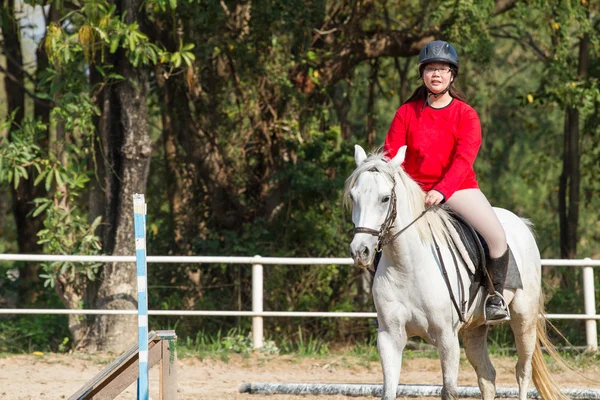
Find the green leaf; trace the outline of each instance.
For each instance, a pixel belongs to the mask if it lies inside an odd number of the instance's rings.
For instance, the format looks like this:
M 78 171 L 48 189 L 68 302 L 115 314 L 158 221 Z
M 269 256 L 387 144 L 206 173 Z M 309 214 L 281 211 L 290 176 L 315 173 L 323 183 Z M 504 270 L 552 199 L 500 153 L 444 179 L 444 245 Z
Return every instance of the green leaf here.
M 181 49 L 181 51 L 187 51 L 192 50 L 195 46 L 195 44 L 193 43 L 186 43 Z
M 35 209 L 32 215 L 32 217 L 36 217 L 48 208 L 51 204 L 51 202 L 49 201 L 44 203 L 43 203 L 38 207 Z
M 119 45 L 120 39 L 121 38 L 117 35 L 116 35 L 111 38 L 110 47 L 110 53 L 113 54 L 117 51 Z
M 52 170 L 50 170 L 46 177 L 45 186 L 46 191 L 50 191 L 50 190 L 52 186 L 52 181 L 53 175 Z
M 193 62 L 194 57 L 192 53 L 186 52 L 184 53 L 182 53 L 182 55 L 183 59 L 188 67 L 191 67 Z
M 129 50 L 132 52 L 134 52 L 136 48 L 136 42 L 135 38 L 133 34 L 130 34 L 128 38 L 129 46 Z
M 177 1 L 175 0 L 169 0 L 169 4 L 171 9 L 174 10 L 177 8 Z
M 56 181 L 58 186 L 64 186 L 64 181 L 62 176 L 61 175 L 60 171 L 58 169 L 54 169 L 55 173 Z
M 94 27 L 95 31 L 99 34 L 100 38 L 107 43 L 111 42 L 110 41 L 107 34 L 101 29 L 97 27 Z
M 48 171 L 43 171 L 38 175 L 34 181 L 34 186 L 37 186 L 44 178 L 47 175 Z
M 60 269 L 60 274 L 65 274 L 70 267 L 72 265 L 68 262 L 64 262 Z
M 27 179 L 29 178 L 28 172 L 27 172 L 26 168 L 25 168 L 21 166 L 17 166 L 18 171 L 19 171 L 22 178 Z
M 125 80 L 125 79 L 122 75 L 115 73 L 111 73 L 107 75 L 107 78 L 110 79 L 121 80 Z
M 102 220 L 102 216 L 98 216 L 98 218 L 97 216 L 91 225 L 90 228 L 91 233 L 92 232 L 94 232 L 100 224 Z
M 181 64 L 181 54 L 179 53 L 173 53 L 172 57 L 171 58 L 171 62 L 175 67 L 179 67 Z

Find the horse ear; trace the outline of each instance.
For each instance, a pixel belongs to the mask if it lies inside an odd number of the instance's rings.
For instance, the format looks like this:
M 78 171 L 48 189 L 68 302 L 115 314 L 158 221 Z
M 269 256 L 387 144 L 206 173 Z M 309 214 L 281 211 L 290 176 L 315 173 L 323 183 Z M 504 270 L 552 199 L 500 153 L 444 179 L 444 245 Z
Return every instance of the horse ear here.
M 407 146 L 401 146 L 396 155 L 390 162 L 392 165 L 396 166 L 400 166 L 403 162 L 404 161 L 407 148 Z
M 367 157 L 365 150 L 359 145 L 357 143 L 355 146 L 355 154 L 354 156 L 357 167 L 361 165 Z

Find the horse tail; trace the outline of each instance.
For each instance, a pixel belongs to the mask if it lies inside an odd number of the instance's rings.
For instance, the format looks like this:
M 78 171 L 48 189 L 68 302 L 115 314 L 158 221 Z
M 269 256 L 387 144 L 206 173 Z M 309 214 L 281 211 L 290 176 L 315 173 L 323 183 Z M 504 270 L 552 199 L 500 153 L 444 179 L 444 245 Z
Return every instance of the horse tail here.
M 544 305 L 544 296 L 540 293 L 539 317 L 537 318 L 536 327 L 537 338 L 535 348 L 532 359 L 532 376 L 533 382 L 541 398 L 547 400 L 568 400 L 569 398 L 562 393 L 557 383 L 553 380 L 543 355 L 542 348 L 543 346 L 552 359 L 563 368 L 571 369 L 566 362 L 560 355 L 548 337 L 546 328 L 547 320 L 544 315 L 545 314 Z

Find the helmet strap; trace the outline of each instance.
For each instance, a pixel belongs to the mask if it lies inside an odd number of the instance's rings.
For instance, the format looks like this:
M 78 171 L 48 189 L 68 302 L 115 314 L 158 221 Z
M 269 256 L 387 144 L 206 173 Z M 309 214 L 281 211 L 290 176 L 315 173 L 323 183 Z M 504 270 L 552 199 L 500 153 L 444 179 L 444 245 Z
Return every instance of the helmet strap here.
M 428 96 L 432 96 L 437 99 L 439 97 L 443 95 L 448 92 L 451 89 L 452 83 L 451 81 L 448 86 L 442 91 L 438 93 L 434 93 L 426 86 L 427 88 Z
M 424 110 L 425 106 L 429 104 L 429 96 L 432 96 L 437 99 L 438 97 L 443 95 L 448 92 L 451 88 L 452 84 L 452 80 L 447 87 L 442 91 L 438 93 L 437 94 L 432 92 L 425 84 L 424 86 L 426 87 L 427 91 L 424 101 L 423 105 L 422 110 Z

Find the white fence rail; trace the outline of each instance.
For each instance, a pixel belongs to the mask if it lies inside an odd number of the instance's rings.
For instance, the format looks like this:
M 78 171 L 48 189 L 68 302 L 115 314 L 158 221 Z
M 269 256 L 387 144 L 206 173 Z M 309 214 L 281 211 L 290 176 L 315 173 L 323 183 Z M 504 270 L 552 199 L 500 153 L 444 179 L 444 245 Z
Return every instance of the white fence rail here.
M 312 317 L 325 318 L 334 317 L 357 318 L 376 318 L 376 312 L 284 312 L 263 310 L 263 265 L 353 265 L 351 258 L 289 258 L 256 256 L 252 257 L 181 256 L 147 256 L 147 263 L 239 264 L 252 264 L 252 311 L 174 310 L 149 310 L 148 315 L 193 316 L 241 316 L 252 317 L 252 327 L 253 345 L 258 348 L 263 345 L 263 317 Z M 600 261 L 587 258 L 579 260 L 542 259 L 542 266 L 556 266 L 583 267 L 583 288 L 584 314 L 545 314 L 548 319 L 569 319 L 586 321 L 586 340 L 587 348 L 594 351 L 598 349 L 597 321 L 600 317 L 596 312 L 594 278 L 593 267 L 600 267 Z M 0 261 L 26 261 L 47 262 L 60 261 L 83 262 L 136 262 L 135 256 L 74 256 L 19 254 L 0 254 Z M 137 310 L 105 310 L 45 309 L 0 309 L 0 314 L 41 314 L 128 315 L 137 315 Z

